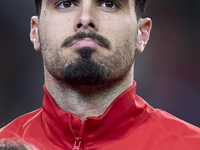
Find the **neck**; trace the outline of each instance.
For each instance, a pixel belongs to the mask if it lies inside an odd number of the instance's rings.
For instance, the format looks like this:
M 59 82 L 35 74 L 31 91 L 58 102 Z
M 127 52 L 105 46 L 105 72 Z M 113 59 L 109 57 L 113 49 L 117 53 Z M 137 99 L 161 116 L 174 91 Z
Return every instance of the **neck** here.
M 86 118 L 90 116 L 96 116 L 96 117 L 104 113 L 105 111 L 112 102 L 122 93 L 133 84 L 133 67 L 132 67 L 129 72 L 123 79 L 110 83 L 98 86 L 83 87 L 75 88 L 69 85 L 60 82 L 53 77 L 46 71 L 45 72 L 45 84 L 48 91 L 51 95 L 58 106 L 62 109 L 69 112 L 73 113 L 79 117 L 82 121 Z

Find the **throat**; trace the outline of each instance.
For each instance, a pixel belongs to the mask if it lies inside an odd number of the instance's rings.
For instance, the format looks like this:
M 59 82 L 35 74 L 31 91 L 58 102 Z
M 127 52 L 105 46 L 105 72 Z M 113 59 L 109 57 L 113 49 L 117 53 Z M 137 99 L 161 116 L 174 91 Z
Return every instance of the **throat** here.
M 74 93 L 71 99 L 65 99 L 65 101 L 58 101 L 56 102 L 59 107 L 64 110 L 75 114 L 77 117 L 83 121 L 88 117 L 92 116 L 97 117 L 103 114 L 105 111 L 109 106 L 112 103 L 113 99 L 108 98 L 104 96 L 103 98 L 102 94 L 100 97 L 96 95 L 91 94 L 86 96 L 84 94 L 84 96 L 80 94 Z
M 103 114 L 113 101 L 122 93 L 133 84 L 133 78 L 131 74 L 131 77 L 127 76 L 123 79 L 123 80 L 106 83 L 96 86 L 82 86 L 78 85 L 74 86 L 65 83 L 65 84 L 61 81 L 56 79 L 51 76 L 47 76 L 50 78 L 45 78 L 45 84 L 48 91 L 51 95 L 58 106 L 59 107 L 64 110 L 70 112 L 74 114 L 78 117 L 83 121 L 84 120 L 89 116 L 93 116 L 97 117 Z

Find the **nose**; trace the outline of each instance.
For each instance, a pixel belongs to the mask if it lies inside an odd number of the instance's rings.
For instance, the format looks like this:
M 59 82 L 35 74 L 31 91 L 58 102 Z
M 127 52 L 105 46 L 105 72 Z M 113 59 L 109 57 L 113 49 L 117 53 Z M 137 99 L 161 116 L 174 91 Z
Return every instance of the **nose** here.
M 82 6 L 82 7 L 79 13 L 74 26 L 75 31 L 84 30 L 91 30 L 98 31 L 98 26 L 97 21 L 95 16 L 95 12 L 92 7 L 93 6 L 88 5 L 86 6 Z

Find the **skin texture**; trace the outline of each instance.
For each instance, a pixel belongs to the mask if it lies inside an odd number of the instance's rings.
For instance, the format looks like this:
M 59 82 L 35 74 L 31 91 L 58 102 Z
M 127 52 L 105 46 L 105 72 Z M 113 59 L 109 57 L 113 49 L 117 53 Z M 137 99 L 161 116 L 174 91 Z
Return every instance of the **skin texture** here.
M 119 0 L 109 4 L 105 1 L 89 0 L 83 0 L 73 1 L 70 5 L 66 2 L 64 6 L 63 1 L 49 0 L 44 0 L 42 3 L 42 8 L 40 18 L 33 16 L 31 20 L 31 28 L 30 37 L 35 49 L 37 50 L 41 50 L 44 62 L 45 80 L 46 88 L 52 96 L 59 107 L 67 111 L 74 113 L 82 120 L 89 116 L 98 116 L 102 114 L 115 98 L 133 84 L 134 60 L 135 51 L 142 52 L 148 41 L 151 28 L 151 20 L 148 18 L 137 20 L 135 12 L 135 2 L 131 0 Z

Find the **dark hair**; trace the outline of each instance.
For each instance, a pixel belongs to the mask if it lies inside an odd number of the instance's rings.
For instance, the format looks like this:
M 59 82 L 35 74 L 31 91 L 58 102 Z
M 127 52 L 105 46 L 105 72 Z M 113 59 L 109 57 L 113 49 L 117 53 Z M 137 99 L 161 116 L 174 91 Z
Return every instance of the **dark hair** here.
M 35 0 L 36 10 L 36 14 L 39 16 L 41 12 L 42 2 L 42 0 Z
M 137 19 L 141 18 L 144 14 L 146 9 L 147 0 L 135 0 L 135 7 L 137 18 Z
M 136 14 L 138 19 L 141 18 L 145 11 L 146 7 L 147 0 L 135 0 L 135 4 Z M 41 12 L 42 0 L 35 0 L 36 10 L 37 15 L 39 16 Z

